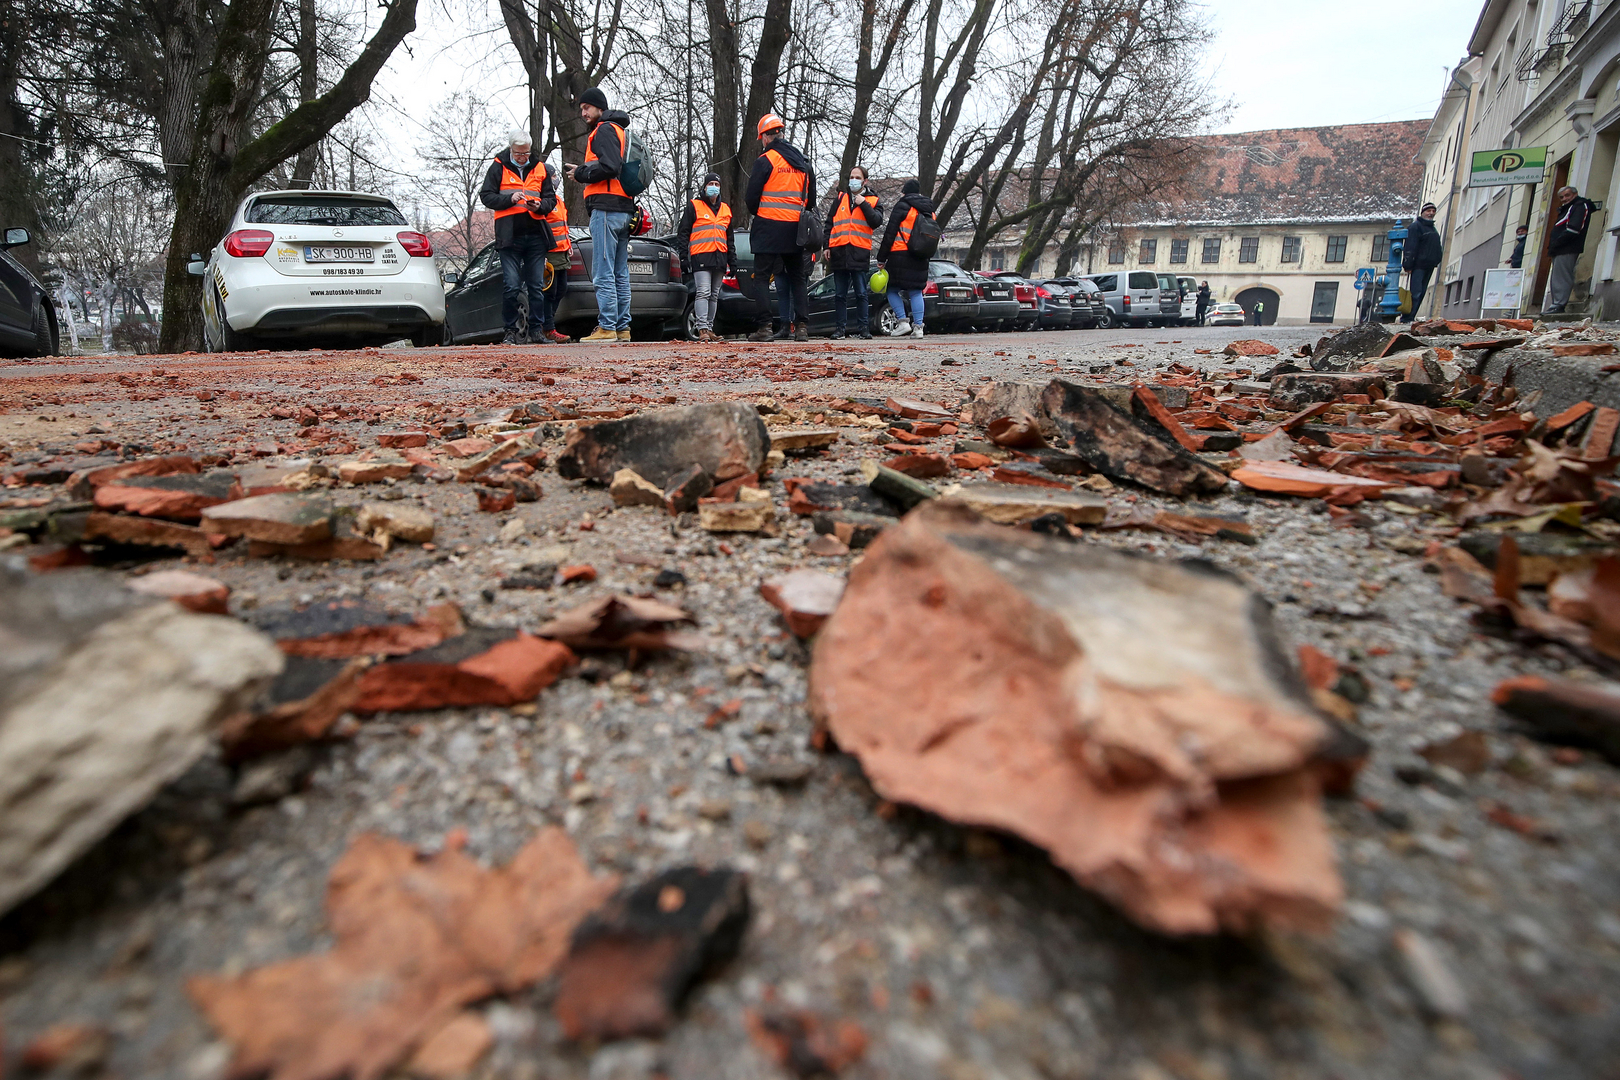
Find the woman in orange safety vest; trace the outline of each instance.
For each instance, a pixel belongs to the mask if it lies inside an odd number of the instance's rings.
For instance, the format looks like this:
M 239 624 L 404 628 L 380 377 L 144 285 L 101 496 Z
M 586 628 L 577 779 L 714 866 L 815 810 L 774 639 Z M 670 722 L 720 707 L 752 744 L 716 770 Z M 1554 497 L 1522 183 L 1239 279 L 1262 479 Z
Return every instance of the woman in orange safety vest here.
M 920 216 L 933 216 L 935 208 L 931 200 L 922 194 L 918 180 L 905 181 L 902 196 L 892 212 L 877 257 L 878 265 L 888 271 L 889 279 L 887 298 L 899 322 L 890 335 L 922 337 L 924 332 L 925 301 L 923 291 L 928 283 L 929 258 L 909 251 L 909 242 L 912 229 Z M 909 320 L 905 304 L 908 297 L 910 302 Z
M 867 186 L 868 174 L 864 167 L 857 165 L 851 169 L 846 185 L 847 190 L 837 196 L 828 215 L 825 227 L 829 256 L 828 267 L 834 277 L 835 289 L 835 316 L 834 339 L 846 337 L 847 322 L 847 292 L 853 292 L 858 302 L 857 334 L 864 339 L 872 338 L 867 286 L 875 231 L 883 222 L 883 210 L 878 196 Z
M 700 196 L 687 202 L 677 227 L 677 242 L 682 254 L 682 270 L 694 280 L 694 328 L 697 341 L 720 341 L 713 328 L 723 279 L 727 272 L 735 273 L 737 263 L 732 210 L 720 197 L 720 176 L 710 171 L 705 175 Z

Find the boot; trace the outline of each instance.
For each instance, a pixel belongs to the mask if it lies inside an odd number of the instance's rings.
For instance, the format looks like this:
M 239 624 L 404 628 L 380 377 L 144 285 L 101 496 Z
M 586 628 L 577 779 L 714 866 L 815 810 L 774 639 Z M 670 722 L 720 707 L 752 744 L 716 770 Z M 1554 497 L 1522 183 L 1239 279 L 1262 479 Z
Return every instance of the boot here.
M 775 339 L 776 334 L 768 325 L 760 328 L 753 333 L 747 336 L 747 340 L 751 342 L 767 342 Z
M 504 334 L 501 343 L 504 345 L 514 345 L 526 343 L 524 339 L 516 329 L 507 329 Z
M 900 320 L 890 332 L 890 336 L 895 337 L 903 337 L 907 336 L 911 333 L 912 329 L 911 323 L 907 320 Z
M 580 340 L 584 343 L 597 343 L 614 342 L 618 340 L 616 331 L 600 326 Z
M 869 328 L 862 330 L 858 335 L 861 340 L 873 340 L 873 335 Z
M 772 336 L 771 340 L 787 340 L 792 336 L 793 326 L 791 323 L 785 323 L 775 330 Z
M 793 339 L 797 342 L 809 342 L 809 335 L 808 324 L 804 322 L 800 322 L 795 325 Z
M 924 337 L 924 325 L 919 323 L 915 325 L 911 332 L 911 337 L 918 338 Z
M 546 339 L 556 344 L 563 344 L 570 343 L 572 339 L 553 328 L 545 332 Z
M 616 331 L 616 341 L 623 343 L 627 343 L 632 341 L 632 335 L 630 329 L 621 329 Z
M 831 336 L 832 340 L 838 340 L 846 338 L 847 334 L 845 328 L 841 327 L 836 327 Z

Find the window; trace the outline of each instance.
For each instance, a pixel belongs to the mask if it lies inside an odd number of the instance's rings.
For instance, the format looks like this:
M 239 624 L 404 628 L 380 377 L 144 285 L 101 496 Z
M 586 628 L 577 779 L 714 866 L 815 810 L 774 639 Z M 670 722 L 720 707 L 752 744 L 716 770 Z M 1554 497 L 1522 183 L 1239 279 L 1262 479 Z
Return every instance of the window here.
M 1380 264 L 1387 263 L 1389 255 L 1389 240 L 1387 232 L 1379 232 L 1374 235 L 1372 240 L 1371 259 L 1374 264 Z
M 1185 239 L 1173 239 L 1171 243 L 1170 262 L 1174 264 L 1178 263 L 1185 264 L 1188 260 L 1189 241 Z
M 1118 284 L 1117 275 L 1109 274 L 1105 275 L 1095 275 L 1091 279 L 1096 285 L 1099 290 L 1105 292 L 1111 292 L 1116 291 Z
M 1471 300 L 1474 281 L 1473 275 L 1466 278 L 1463 297 L 1464 301 Z
M 1112 244 L 1109 249 L 1108 256 L 1108 262 L 1111 264 L 1122 264 L 1125 260 L 1125 248 L 1123 244 Z
M 1330 235 L 1327 239 L 1326 251 L 1324 261 L 1328 263 L 1341 263 L 1345 261 L 1348 237 L 1344 235 Z
M 990 269 L 994 271 L 1000 271 L 1005 269 L 1005 252 L 1001 249 L 997 249 L 990 252 Z
M 1158 276 L 1151 272 L 1140 271 L 1128 273 L 1128 288 L 1135 290 L 1159 290 L 1160 284 Z
M 1221 242 L 1220 238 L 1204 238 L 1201 261 L 1206 264 L 1219 262 L 1220 256 Z
M 245 214 L 246 222 L 257 224 L 355 226 L 404 226 L 408 222 L 390 201 L 378 197 L 318 195 L 279 194 L 256 199 Z
M 1239 263 L 1257 263 L 1259 237 L 1243 237 L 1240 241 Z
M 1156 262 L 1157 244 L 1156 239 L 1143 239 L 1140 244 L 1139 257 L 1139 265 L 1151 265 Z
M 1301 261 L 1301 238 L 1296 236 L 1284 236 L 1282 242 L 1281 263 L 1297 263 Z

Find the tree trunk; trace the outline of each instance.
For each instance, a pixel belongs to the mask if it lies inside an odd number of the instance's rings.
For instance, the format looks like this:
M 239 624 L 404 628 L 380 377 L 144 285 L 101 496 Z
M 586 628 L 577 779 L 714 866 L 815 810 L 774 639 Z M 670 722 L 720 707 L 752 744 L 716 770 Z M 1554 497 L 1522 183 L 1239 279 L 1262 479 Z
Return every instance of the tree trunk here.
M 318 50 L 315 0 L 299 0 L 299 22 L 298 55 L 300 70 L 300 102 L 306 103 L 314 100 L 318 93 L 317 70 Z M 291 175 L 290 186 L 294 188 L 310 188 L 319 154 L 319 143 L 305 148 L 298 156 Z
M 751 66 L 749 93 L 744 113 L 739 148 L 734 158 L 736 201 L 733 205 L 734 213 L 745 219 L 749 216 L 742 200 L 754 162 L 762 151 L 757 140 L 757 122 L 769 111 L 774 103 L 782 56 L 790 39 L 792 0 L 767 0 L 758 48 Z
M 233 0 L 219 33 L 207 79 L 200 92 L 189 168 L 174 170 L 175 217 L 166 264 L 161 348 L 165 353 L 200 348 L 202 341 L 201 299 L 204 282 L 186 270 L 192 253 L 206 253 L 218 240 L 238 203 L 253 183 L 279 164 L 319 142 L 336 124 L 369 98 L 372 82 L 399 42 L 415 29 L 416 0 L 393 0 L 374 36 L 328 92 L 302 105 L 245 144 L 268 58 L 275 0 Z
M 705 0 L 709 37 L 709 49 L 714 71 L 712 89 L 714 109 L 712 131 L 712 156 L 715 170 L 721 178 L 721 198 L 732 207 L 735 220 L 742 225 L 747 219 L 746 209 L 741 205 L 745 182 L 739 155 L 739 114 L 741 94 L 741 60 L 737 29 L 726 0 Z
M 22 53 L 31 32 L 26 10 L 18 0 L 0 0 L 0 176 L 6 180 L 0 184 L 0 228 L 27 227 L 41 244 L 47 239 L 41 235 L 41 224 L 35 199 L 36 187 L 32 169 L 25 160 L 27 145 L 23 140 L 33 136 L 33 127 L 25 122 L 25 114 L 17 99 Z M 38 252 L 40 244 L 11 249 L 11 255 L 36 275 L 40 272 Z
M 840 171 L 831 188 L 833 198 L 843 188 L 844 180 L 859 161 L 868 130 L 872 103 L 900 43 L 905 37 L 909 16 L 916 0 L 903 0 L 890 22 L 881 52 L 874 60 L 873 53 L 877 14 L 877 0 L 862 0 L 862 17 L 854 80 L 850 127 L 842 154 Z

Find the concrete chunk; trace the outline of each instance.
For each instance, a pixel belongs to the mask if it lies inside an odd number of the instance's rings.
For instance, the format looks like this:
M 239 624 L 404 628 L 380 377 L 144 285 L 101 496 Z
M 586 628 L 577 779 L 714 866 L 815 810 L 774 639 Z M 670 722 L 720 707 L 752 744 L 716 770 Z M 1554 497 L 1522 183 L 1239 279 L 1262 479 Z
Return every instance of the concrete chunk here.
M 947 497 L 964 503 L 983 518 L 994 523 L 1008 525 L 1021 523 L 1049 513 L 1060 513 L 1072 524 L 1095 525 L 1104 521 L 1108 507 L 1108 500 L 1090 492 L 1069 491 L 992 481 L 965 483 L 942 493 Z
M 570 433 L 557 463 L 558 474 L 567 479 L 588 479 L 607 483 L 620 468 L 631 468 L 654 485 L 666 486 L 675 475 L 698 463 L 716 483 L 762 470 L 770 445 L 770 435 L 755 408 L 743 402 L 722 402 L 676 408 L 651 410 L 626 418 L 579 425 Z
M 280 544 L 303 544 L 325 539 L 332 534 L 330 504 L 316 497 L 288 494 L 271 494 L 246 498 L 204 509 L 201 514 L 204 528 L 209 532 Z

